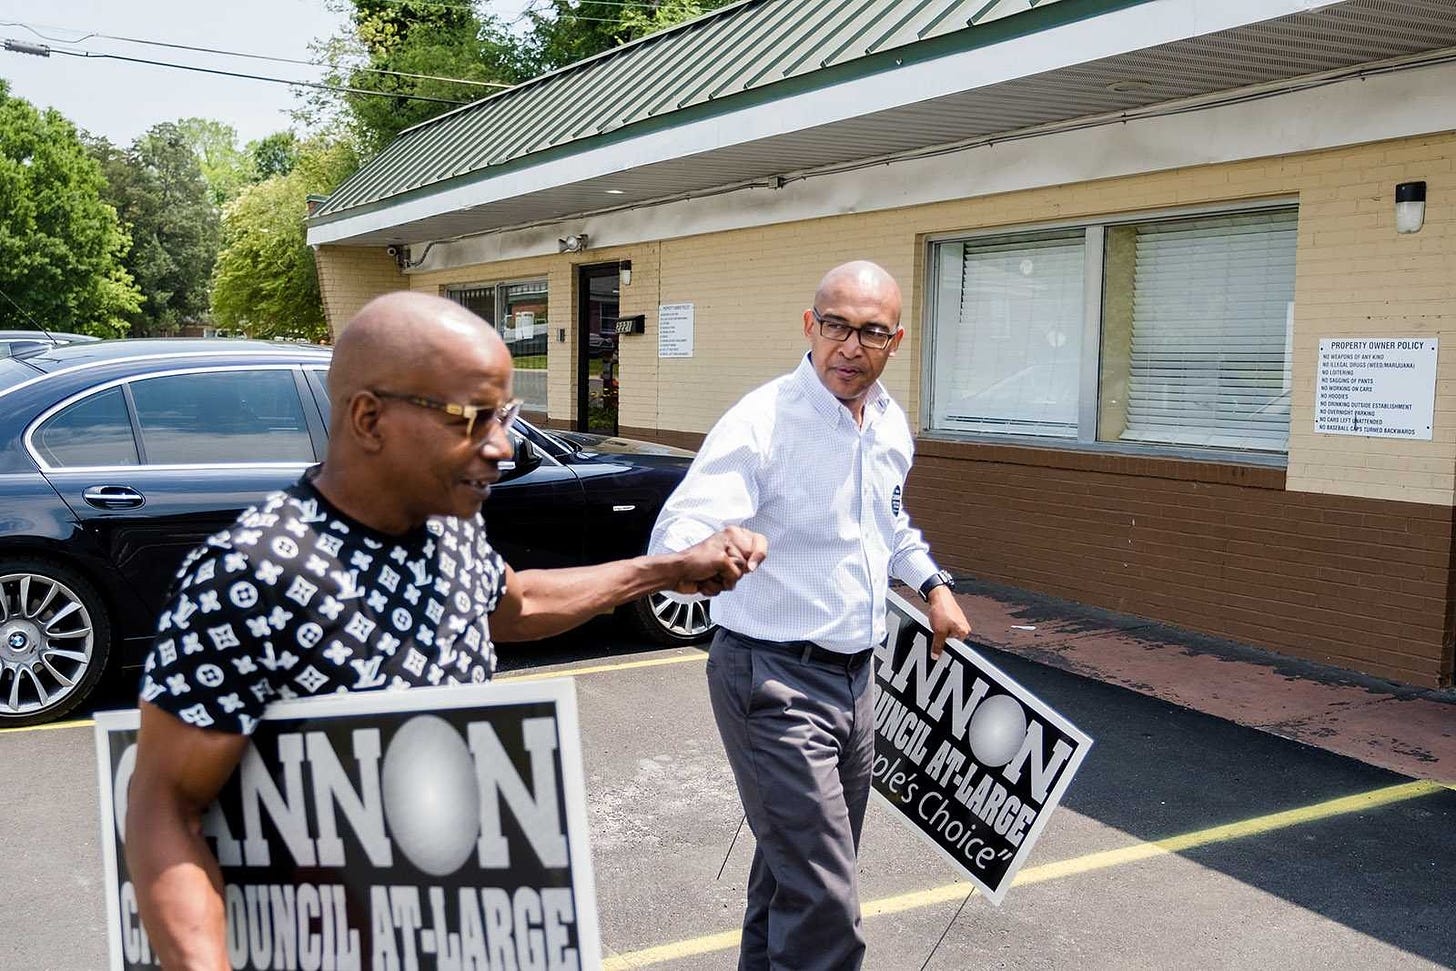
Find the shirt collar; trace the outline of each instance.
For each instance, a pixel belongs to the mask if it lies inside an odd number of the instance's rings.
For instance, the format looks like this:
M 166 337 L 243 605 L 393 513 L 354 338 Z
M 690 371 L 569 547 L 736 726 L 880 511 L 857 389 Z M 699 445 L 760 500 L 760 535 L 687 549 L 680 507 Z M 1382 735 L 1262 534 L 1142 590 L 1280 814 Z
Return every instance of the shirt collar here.
M 824 386 L 813 366 L 811 352 L 806 352 L 794 373 L 795 380 L 815 410 L 830 421 L 839 421 L 841 416 L 853 423 L 853 418 L 848 408 Z M 886 388 L 877 380 L 865 398 L 865 427 L 888 408 L 890 397 Z

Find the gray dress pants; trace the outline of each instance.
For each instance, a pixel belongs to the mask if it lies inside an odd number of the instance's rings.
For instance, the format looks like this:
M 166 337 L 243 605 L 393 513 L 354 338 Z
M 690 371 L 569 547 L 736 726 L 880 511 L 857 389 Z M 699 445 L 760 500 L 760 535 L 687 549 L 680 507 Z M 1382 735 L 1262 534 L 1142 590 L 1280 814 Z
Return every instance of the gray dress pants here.
M 741 971 L 837 971 L 860 968 L 864 957 L 857 879 L 857 852 L 871 784 L 874 737 L 869 662 L 848 671 L 843 665 L 803 660 L 799 653 L 721 629 L 712 643 L 707 668 L 711 704 L 751 829 L 757 841 L 749 879 L 739 964 Z

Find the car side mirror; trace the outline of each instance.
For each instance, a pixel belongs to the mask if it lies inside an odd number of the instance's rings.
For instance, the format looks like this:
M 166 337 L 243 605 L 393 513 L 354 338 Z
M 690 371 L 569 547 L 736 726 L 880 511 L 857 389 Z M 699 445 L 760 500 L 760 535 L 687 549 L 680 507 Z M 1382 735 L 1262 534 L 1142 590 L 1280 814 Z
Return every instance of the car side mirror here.
M 498 463 L 502 481 L 507 481 L 528 474 L 541 464 L 541 457 L 535 445 L 529 438 L 513 436 L 514 453 L 512 458 Z

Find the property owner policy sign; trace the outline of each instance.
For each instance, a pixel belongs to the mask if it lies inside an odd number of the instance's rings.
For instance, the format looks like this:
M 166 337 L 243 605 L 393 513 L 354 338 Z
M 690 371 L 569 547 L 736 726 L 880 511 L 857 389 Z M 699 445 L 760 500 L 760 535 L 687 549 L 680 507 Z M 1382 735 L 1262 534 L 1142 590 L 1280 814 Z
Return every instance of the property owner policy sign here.
M 586 823 L 574 688 L 569 680 L 363 693 L 271 705 L 235 773 L 205 817 L 203 832 L 222 864 L 229 958 L 234 969 L 425 969 L 510 968 L 546 971 L 600 967 L 600 949 Z M 97 730 L 111 969 L 158 967 L 137 914 L 137 898 L 123 855 L 128 785 L 135 765 L 138 712 L 98 714 Z
M 1432 440 L 1438 339 L 1330 338 L 1320 340 L 1316 394 L 1315 430 L 1321 433 Z
M 948 641 L 938 661 L 931 658 L 929 627 L 923 614 L 893 592 L 887 601 L 889 637 L 876 653 L 875 750 L 872 785 L 876 794 L 995 903 L 1000 903 L 1092 744 L 1090 738 L 1004 673 L 959 641 Z

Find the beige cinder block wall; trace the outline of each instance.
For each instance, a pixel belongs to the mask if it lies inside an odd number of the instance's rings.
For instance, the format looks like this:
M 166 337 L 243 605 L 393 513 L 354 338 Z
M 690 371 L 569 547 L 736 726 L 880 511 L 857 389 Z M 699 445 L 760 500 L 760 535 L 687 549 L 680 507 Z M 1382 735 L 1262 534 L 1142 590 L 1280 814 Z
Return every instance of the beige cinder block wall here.
M 1440 353 L 1435 440 L 1425 442 L 1318 435 L 1313 432 L 1314 383 L 1319 338 L 1342 336 L 1449 338 L 1456 325 L 1456 134 L 1448 133 L 1321 152 L 1186 169 L 888 211 L 835 217 L 661 242 L 661 301 L 696 303 L 695 358 L 659 361 L 656 412 L 637 402 L 622 424 L 703 433 L 742 392 L 793 366 L 804 346 L 799 321 L 821 272 L 843 260 L 868 257 L 888 267 L 905 288 L 908 338 L 885 374 L 890 388 L 914 419 L 918 416 L 925 238 L 930 235 L 1093 219 L 1113 215 L 1283 198 L 1299 202 L 1294 349 L 1294 389 L 1287 489 L 1449 505 L 1456 490 L 1456 343 Z M 1394 232 L 1393 196 L 1395 183 L 1415 179 L 1428 181 L 1427 223 L 1419 234 L 1403 236 Z
M 349 320 L 370 300 L 387 292 L 409 288 L 409 282 L 384 247 L 355 247 L 327 245 L 314 248 L 314 255 L 325 313 L 332 336 L 335 340 Z

